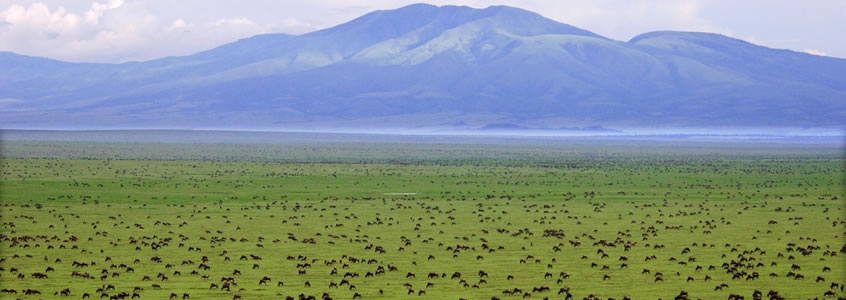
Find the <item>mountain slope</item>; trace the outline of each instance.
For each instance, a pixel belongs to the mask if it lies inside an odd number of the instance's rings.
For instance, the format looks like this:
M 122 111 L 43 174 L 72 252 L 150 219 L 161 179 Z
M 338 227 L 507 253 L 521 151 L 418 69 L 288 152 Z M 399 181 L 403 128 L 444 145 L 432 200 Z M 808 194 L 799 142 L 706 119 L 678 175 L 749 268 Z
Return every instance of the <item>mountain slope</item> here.
M 717 34 L 665 31 L 642 34 L 627 42 L 611 40 L 572 26 L 552 21 L 532 12 L 504 6 L 475 9 L 466 7 L 417 4 L 394 10 L 373 12 L 335 27 L 298 36 L 279 34 L 260 35 L 189 56 L 120 64 L 75 64 L 0 52 L 0 127 L 145 127 L 210 128 L 427 128 L 461 126 L 475 128 L 507 123 L 525 127 L 550 128 L 595 126 L 614 127 L 729 127 L 733 126 L 838 127 L 846 126 L 846 60 L 766 48 Z

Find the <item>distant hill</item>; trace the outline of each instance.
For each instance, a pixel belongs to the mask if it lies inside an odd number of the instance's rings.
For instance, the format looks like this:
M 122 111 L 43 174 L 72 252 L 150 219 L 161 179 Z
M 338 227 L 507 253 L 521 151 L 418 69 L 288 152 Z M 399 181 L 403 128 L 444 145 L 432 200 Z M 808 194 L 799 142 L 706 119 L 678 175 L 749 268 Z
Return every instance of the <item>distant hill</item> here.
M 498 5 L 483 9 L 417 4 L 393 10 L 376 11 L 335 27 L 301 35 L 271 34 L 255 36 L 193 55 L 119 64 L 89 64 L 71 63 L 0 52 L 0 128 L 207 128 L 250 129 L 321 128 L 399 128 L 478 129 L 510 123 L 509 131 L 524 128 L 615 129 L 635 127 L 748 127 L 775 126 L 809 128 L 846 126 L 846 60 L 767 48 L 717 34 L 662 31 L 642 34 L 627 42 L 612 40 L 579 28 L 553 21 L 530 11 Z

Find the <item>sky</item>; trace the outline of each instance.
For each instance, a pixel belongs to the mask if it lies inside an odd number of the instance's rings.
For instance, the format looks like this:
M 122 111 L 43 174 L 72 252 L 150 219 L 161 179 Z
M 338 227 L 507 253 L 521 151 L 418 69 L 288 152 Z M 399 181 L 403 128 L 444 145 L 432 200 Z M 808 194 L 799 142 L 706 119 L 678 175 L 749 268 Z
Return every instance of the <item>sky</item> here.
M 176 55 L 187 55 L 258 34 L 267 33 L 301 34 L 341 24 L 373 10 L 397 8 L 422 1 L 388 0 L 155 0 L 0 0 L 0 50 L 77 62 L 102 62 L 113 63 L 144 60 Z M 641 33 L 658 30 L 701 31 L 720 33 L 764 46 L 846 58 L 846 0 L 525 0 L 484 1 L 480 0 L 431 0 L 426 3 L 438 5 L 463 5 L 480 8 L 492 5 L 507 5 L 530 10 L 557 21 L 585 29 L 616 40 L 626 41 Z

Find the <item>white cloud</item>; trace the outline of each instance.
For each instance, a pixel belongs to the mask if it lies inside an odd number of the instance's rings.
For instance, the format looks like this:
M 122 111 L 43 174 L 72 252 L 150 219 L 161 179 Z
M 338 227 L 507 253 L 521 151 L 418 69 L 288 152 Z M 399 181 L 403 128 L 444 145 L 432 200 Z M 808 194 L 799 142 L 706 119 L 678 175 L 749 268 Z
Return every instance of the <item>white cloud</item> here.
M 544 1 L 531 2 L 536 6 L 527 7 L 553 19 L 586 29 L 611 38 L 622 40 L 627 40 L 639 34 L 651 31 L 660 30 L 702 31 L 730 34 L 730 32 L 714 24 L 700 15 L 703 5 L 701 1 L 627 1 L 597 0 L 595 1 L 561 1 L 554 4 Z
M 124 4 L 123 0 L 110 0 L 106 3 L 93 2 L 90 9 L 86 14 L 86 21 L 91 24 L 99 24 L 99 19 L 106 11 L 118 8 Z
M 164 22 L 148 11 L 144 2 L 138 1 L 109 0 L 92 2 L 89 8 L 81 12 L 70 12 L 62 7 L 51 7 L 40 1 L 26 6 L 14 4 L 0 10 L 0 51 L 11 51 L 22 54 L 55 58 L 72 61 L 99 62 L 120 62 L 134 60 L 144 60 L 173 55 L 186 55 L 252 35 L 269 32 L 275 28 L 271 25 L 262 25 L 246 17 L 225 18 L 197 24 L 188 21 L 184 18 L 178 18 L 170 22 Z
M 827 55 L 823 52 L 818 50 L 812 49 L 807 49 L 803 52 L 813 55 L 821 56 L 825 56 Z
M 167 31 L 184 30 L 190 30 L 190 29 L 195 27 L 195 25 L 193 24 L 187 23 L 184 19 L 180 18 L 175 20 L 174 20 L 171 24 L 167 29 Z
M 240 26 L 252 26 L 256 24 L 252 21 L 248 19 L 244 18 L 232 18 L 230 19 L 220 19 L 213 24 L 216 26 L 233 26 L 231 25 Z
M 283 32 L 291 34 L 301 34 L 310 32 L 318 30 L 322 28 L 313 24 L 304 22 L 300 20 L 292 18 L 288 18 L 282 20 L 279 24 L 274 26 L 273 29 L 274 32 Z
M 13 5 L 0 12 L 0 17 L 9 26 L 43 27 L 49 30 L 56 31 L 65 31 L 78 25 L 80 19 L 78 15 L 66 13 L 63 8 L 59 8 L 55 12 L 51 12 L 50 8 L 43 3 L 39 2 L 27 7 L 19 5 Z

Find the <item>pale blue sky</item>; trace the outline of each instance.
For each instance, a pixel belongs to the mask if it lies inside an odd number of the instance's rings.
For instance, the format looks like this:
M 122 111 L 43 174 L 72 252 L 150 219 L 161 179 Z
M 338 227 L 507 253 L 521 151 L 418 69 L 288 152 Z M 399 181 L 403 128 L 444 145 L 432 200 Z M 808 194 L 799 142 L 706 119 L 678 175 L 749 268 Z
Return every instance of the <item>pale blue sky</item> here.
M 390 0 L 355 1 L 351 0 L 213 0 L 0 0 L 0 50 L 73 61 L 114 62 L 149 59 L 170 55 L 185 55 L 261 33 L 279 32 L 299 34 L 340 24 L 370 11 L 380 9 L 391 9 L 422 1 Z M 426 2 L 437 5 L 454 4 L 482 8 L 491 5 L 508 5 L 534 11 L 552 19 L 586 29 L 611 38 L 625 41 L 640 33 L 657 30 L 707 31 L 720 33 L 770 47 L 783 48 L 846 58 L 846 0 L 601 0 L 581 1 L 559 0 L 516 0 L 506 1 L 457 0 L 449 1 L 434 0 Z

